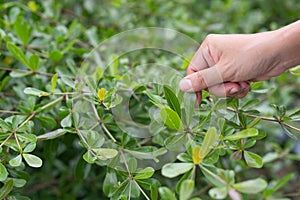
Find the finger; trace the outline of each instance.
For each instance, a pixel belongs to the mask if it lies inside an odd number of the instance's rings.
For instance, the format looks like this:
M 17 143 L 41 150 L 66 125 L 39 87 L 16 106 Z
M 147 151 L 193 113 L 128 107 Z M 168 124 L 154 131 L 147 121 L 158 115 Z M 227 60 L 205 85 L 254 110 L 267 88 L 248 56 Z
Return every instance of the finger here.
M 232 97 L 237 98 L 242 98 L 246 96 L 251 89 L 250 84 L 249 82 L 239 82 L 239 85 L 241 86 L 241 90 L 237 93 L 230 96 Z
M 179 84 L 180 89 L 185 92 L 195 92 L 200 91 L 207 88 L 223 82 L 223 80 L 219 72 L 218 71 L 216 66 L 214 66 L 191 74 L 182 79 Z
M 202 91 L 198 91 L 200 92 L 196 92 L 196 103 L 194 103 L 198 106 L 201 104 L 202 100 Z
M 207 48 L 203 48 L 202 45 L 197 51 L 191 60 L 186 71 L 187 76 L 188 75 L 204 69 L 209 67 L 210 65 L 208 64 L 212 64 L 211 66 L 215 65 L 212 63 L 206 62 L 209 60 L 210 62 L 210 59 L 207 59 L 207 56 L 203 56 L 209 54 L 206 52 L 205 54 L 205 51 L 208 51 Z

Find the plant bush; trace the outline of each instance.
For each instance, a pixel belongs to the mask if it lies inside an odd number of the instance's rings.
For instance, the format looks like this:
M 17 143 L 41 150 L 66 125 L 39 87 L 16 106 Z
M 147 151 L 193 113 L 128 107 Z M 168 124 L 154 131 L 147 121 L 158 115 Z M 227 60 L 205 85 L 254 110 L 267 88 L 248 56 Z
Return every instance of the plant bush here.
M 0 33 L 0 97 L 0 199 L 181 199 L 293 199 L 300 196 L 299 171 L 300 150 L 297 139 L 300 132 L 299 123 L 300 116 L 299 67 L 269 81 L 251 83 L 252 90 L 245 99 L 217 98 L 204 91 L 201 106 L 195 106 L 195 94 L 185 94 L 178 90 L 178 82 L 184 75 L 184 70 L 199 44 L 195 40 L 200 41 L 209 33 L 249 33 L 274 29 L 296 20 L 299 16 L 300 1 L 289 1 L 198 1 L 194 0 L 182 1 L 98 1 L 94 0 L 76 1 L 2 1 L 0 5 L 1 14 Z M 137 29 L 141 27 L 165 27 Z

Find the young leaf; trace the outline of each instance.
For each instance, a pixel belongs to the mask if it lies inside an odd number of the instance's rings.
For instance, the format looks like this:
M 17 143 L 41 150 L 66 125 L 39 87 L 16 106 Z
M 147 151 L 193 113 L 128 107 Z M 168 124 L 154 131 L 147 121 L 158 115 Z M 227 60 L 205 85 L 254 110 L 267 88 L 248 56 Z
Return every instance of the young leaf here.
M 159 193 L 161 197 L 161 200 L 177 200 L 177 199 L 173 191 L 172 192 L 169 188 L 165 187 L 160 187 L 159 189 Z
M 210 152 L 212 147 L 216 142 L 218 140 L 219 136 L 215 127 L 211 127 L 207 132 L 205 135 L 203 143 L 201 149 L 201 155 L 203 155 L 203 158 Z
M 24 93 L 27 94 L 32 95 L 39 96 L 39 97 L 51 95 L 49 93 L 35 88 L 28 87 L 24 89 Z
M 9 161 L 9 163 L 12 167 L 16 167 L 20 166 L 22 162 L 22 157 L 20 153 L 19 155 Z
M 36 71 L 38 69 L 39 65 L 39 58 L 40 60 L 39 56 L 38 56 L 34 54 L 32 56 L 31 54 L 29 61 L 30 65 L 30 69 L 33 71 Z
M 270 183 L 269 186 L 264 192 L 263 196 L 266 198 L 270 196 L 275 192 L 282 187 L 293 177 L 294 177 L 294 174 L 290 173 L 292 174 L 289 174 L 285 176 L 279 180 Z M 270 187 L 271 185 L 271 189 Z
M 162 169 L 162 175 L 169 178 L 173 178 L 181 174 L 185 173 L 190 170 L 194 167 L 194 164 L 192 163 L 169 163 L 165 165 L 164 165 Z
M 251 137 L 257 136 L 259 133 L 257 129 L 253 128 L 248 128 L 250 129 L 246 129 L 244 130 L 233 134 L 225 137 L 225 139 L 230 140 L 237 140 L 246 138 Z
M 181 109 L 180 104 L 177 97 L 170 87 L 166 86 L 163 86 L 163 88 L 164 94 L 168 104 L 170 107 L 172 109 L 178 114 L 181 119 Z
M 6 180 L 8 175 L 8 173 L 5 167 L 1 162 L 0 164 L 0 181 L 2 182 Z
M 248 180 L 243 182 L 237 183 L 232 185 L 233 188 L 240 192 L 248 194 L 255 194 L 260 192 L 264 190 L 267 186 L 267 182 L 264 180 L 260 178 L 256 178 L 258 179 Z
M 14 25 L 15 31 L 18 36 L 22 41 L 25 47 L 26 46 L 27 46 L 29 42 L 30 36 L 30 32 L 31 32 L 27 22 L 25 19 L 24 21 L 22 17 L 20 14 L 16 21 Z
M 254 153 L 248 151 L 244 151 L 244 157 L 248 166 L 250 167 L 257 168 L 261 168 L 263 166 L 263 162 L 261 157 L 258 155 Z
M 143 169 L 138 172 L 137 173 L 134 177 L 136 179 L 146 179 L 150 178 L 154 173 L 156 171 L 151 167 L 147 167 Z
M 4 199 L 11 191 L 13 188 L 14 183 L 13 179 L 10 179 L 9 181 L 4 184 L 4 185 L 0 190 L 0 199 Z
M 189 179 L 185 180 L 181 183 L 181 185 L 179 195 L 179 199 L 182 200 L 188 200 L 192 193 L 193 193 L 194 187 L 194 181 Z
M 179 116 L 176 112 L 171 109 L 167 107 L 165 107 L 161 109 L 160 112 L 161 119 L 163 120 L 165 125 L 169 127 L 170 129 L 179 130 L 181 128 L 182 128 L 181 120 Z
M 24 153 L 23 156 L 24 159 L 29 166 L 33 167 L 38 168 L 42 166 L 42 160 L 38 157 L 34 155 L 30 154 L 28 154 Z
M 204 157 L 203 152 L 200 146 L 196 145 L 193 149 L 192 154 L 193 163 L 196 165 L 201 163 L 203 161 Z
M 51 93 L 53 93 L 56 87 L 57 80 L 58 76 L 58 73 L 57 73 L 55 74 L 54 74 L 51 80 Z
M 25 56 L 21 50 L 16 46 L 13 44 L 9 42 L 7 43 L 7 47 L 10 52 L 15 58 L 21 62 L 30 69 L 31 69 L 31 67 Z

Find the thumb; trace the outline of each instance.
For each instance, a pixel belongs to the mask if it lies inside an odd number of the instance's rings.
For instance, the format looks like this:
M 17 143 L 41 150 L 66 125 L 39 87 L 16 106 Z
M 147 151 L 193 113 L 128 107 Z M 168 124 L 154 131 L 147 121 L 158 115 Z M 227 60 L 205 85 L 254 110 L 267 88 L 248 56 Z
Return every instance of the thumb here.
M 220 73 L 217 69 L 216 64 L 215 66 L 198 71 L 187 76 L 182 79 L 179 84 L 180 89 L 185 92 L 197 92 L 202 90 L 220 83 L 222 83 L 224 82 L 222 77 Z

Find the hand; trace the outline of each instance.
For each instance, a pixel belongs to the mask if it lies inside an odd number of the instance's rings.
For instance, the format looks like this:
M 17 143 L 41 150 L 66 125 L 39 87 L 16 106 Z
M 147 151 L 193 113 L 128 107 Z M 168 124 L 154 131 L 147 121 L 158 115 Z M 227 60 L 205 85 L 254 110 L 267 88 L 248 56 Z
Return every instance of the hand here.
M 220 97 L 229 96 L 239 98 L 243 97 L 250 91 L 249 81 L 262 81 L 278 75 L 282 73 L 286 70 L 281 64 L 281 59 L 278 50 L 280 47 L 276 46 L 278 35 L 273 31 L 254 34 L 239 34 L 217 35 L 208 35 L 192 59 L 186 71 L 187 75 L 180 83 L 180 89 L 186 92 L 198 92 L 197 95 L 198 103 L 201 102 L 201 90 L 208 89 L 210 93 Z

